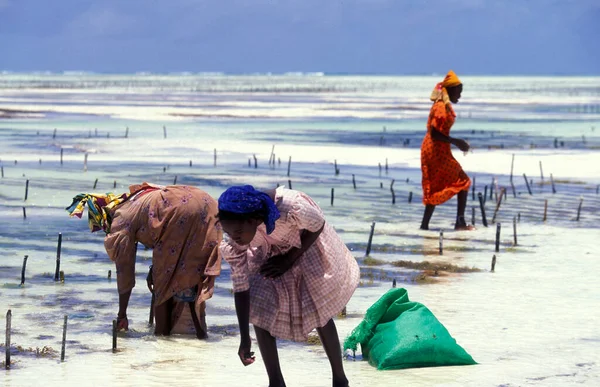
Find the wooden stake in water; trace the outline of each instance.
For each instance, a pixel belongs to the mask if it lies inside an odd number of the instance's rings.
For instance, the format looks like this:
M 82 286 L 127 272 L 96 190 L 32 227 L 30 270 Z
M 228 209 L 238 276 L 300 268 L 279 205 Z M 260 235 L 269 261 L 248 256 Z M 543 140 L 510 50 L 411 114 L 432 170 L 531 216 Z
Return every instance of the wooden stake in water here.
M 532 195 L 532 193 L 529 182 L 525 173 L 523 175 L 528 191 L 529 195 Z
M 117 320 L 113 320 L 112 331 L 112 350 L 114 354 L 117 350 Z
M 496 255 L 493 255 L 492 261 L 491 264 L 491 272 L 494 272 L 495 271 L 496 259 Z
M 61 146 L 60 155 L 60 164 L 63 165 L 63 156 L 64 150 Z
M 1 175 L 2 178 L 4 178 L 4 171 L 3 167 L 4 166 L 0 167 Z
M 53 139 L 55 139 L 57 134 L 57 130 L 55 127 L 53 134 Z
M 514 163 L 515 156 L 513 153 L 512 155 L 511 168 L 510 179 L 511 183 L 513 181 L 513 177 Z
M 87 169 L 88 153 L 85 153 L 84 158 L 84 172 L 87 172 Z
M 55 281 L 59 281 L 60 267 L 61 247 L 62 243 L 62 233 L 59 233 L 58 236 L 57 253 L 56 262 L 56 266 L 54 279 Z
M 165 140 L 167 137 L 167 131 L 166 126 L 163 126 L 163 133 Z
M 555 185 L 554 181 L 553 176 L 551 173 L 550 176 L 552 189 L 552 193 L 555 194 L 556 192 Z
M 380 178 L 382 173 L 382 168 L 381 163 L 378 163 L 379 174 Z
M 439 255 L 443 255 L 443 230 L 440 230 L 439 243 Z
M 501 204 L 502 203 L 502 199 L 506 192 L 504 188 L 502 188 L 500 192 L 500 195 L 498 200 L 497 201 L 496 206 L 492 220 L 492 223 L 495 223 L 495 220 Z
M 29 182 L 29 180 L 26 180 L 26 184 L 25 191 L 24 201 L 26 201 L 28 198 Z
M 485 213 L 484 201 L 483 196 L 480 191 L 480 193 L 478 193 L 478 198 L 480 203 L 480 207 L 482 218 L 482 222 L 484 226 L 484 227 L 488 227 L 488 226 Z
M 496 231 L 495 250 L 497 252 L 499 252 L 500 242 L 501 224 L 502 223 L 497 223 Z
M 476 180 L 475 175 L 472 180 L 472 199 L 474 202 L 475 198 L 475 186 Z
M 515 197 L 516 199 L 516 190 L 513 182 L 511 180 L 510 182 L 511 186 L 514 199 Z
M 395 180 L 393 179 L 390 185 L 390 189 L 392 196 L 392 204 L 395 204 L 396 201 L 395 192 L 393 188 L 393 186 L 395 182 Z
M 66 342 L 67 324 L 68 316 L 64 314 L 63 331 L 62 341 L 61 352 L 61 362 L 64 362 L 65 356 Z
M 290 177 L 290 173 L 291 167 L 292 158 L 293 157 L 289 156 L 288 164 L 287 173 L 287 177 Z
M 337 160 L 334 160 L 335 175 L 337 175 L 335 176 L 339 175 L 340 171 L 337 165 Z
M 355 176 L 356 175 L 352 174 L 352 178 L 353 188 L 356 189 L 356 185 Z
M 116 189 L 117 184 L 116 180 L 114 180 L 113 187 L 113 189 Z
M 413 194 L 411 190 L 409 193 L 408 199 L 408 203 L 411 203 L 412 202 Z
M 173 183 L 173 185 L 177 185 L 177 180 L 178 176 L 176 175 L 175 175 Z
M 192 160 L 189 160 L 189 167 L 192 167 Z
M 487 185 L 485 185 L 484 188 L 483 201 L 484 205 L 485 205 L 487 198 Z
M 517 246 L 517 221 L 516 217 L 513 217 L 513 230 L 514 246 Z
M 542 165 L 542 161 L 541 160 L 539 161 L 540 173 L 542 184 L 542 186 L 543 188 L 544 178 Z
M 98 178 L 96 178 L 93 186 L 93 189 L 96 189 L 98 181 Z
M 126 127 L 125 136 L 125 138 L 128 138 L 129 129 L 130 128 Z
M 214 149 L 214 167 L 218 166 L 217 165 L 217 151 L 215 147 Z
M 108 279 L 110 280 L 112 275 L 112 271 L 110 270 L 108 270 Z
M 388 160 L 386 157 L 385 164 L 385 171 L 387 175 L 388 172 Z
M 331 191 L 331 206 L 335 205 L 334 204 L 334 188 L 332 188 Z
M 375 222 L 372 222 L 370 234 L 368 240 L 368 242 L 365 255 L 367 257 L 370 255 L 372 243 L 373 236 L 374 234 Z
M 544 205 L 544 210 L 543 221 L 544 223 L 547 219 L 548 200 L 546 198 Z
M 472 221 L 471 223 L 474 227 L 475 225 L 476 210 L 474 206 L 472 208 Z
M 23 211 L 23 218 L 26 219 L 27 217 L 26 211 L 26 207 L 22 207 Z
M 10 369 L 11 365 L 11 355 L 10 351 L 11 345 L 11 327 L 12 313 L 10 309 L 7 312 L 6 318 L 6 322 L 5 345 L 5 353 L 6 357 L 5 364 L 5 369 Z
M 25 276 L 26 266 L 28 258 L 28 255 L 25 255 L 24 258 L 22 267 L 21 278 L 21 284 L 19 285 L 23 286 L 25 282 Z
M 580 198 L 580 201 L 577 213 L 577 217 L 576 220 L 579 221 L 580 219 L 581 209 L 582 211 L 583 198 Z
M 251 168 L 251 160 L 253 159 L 249 158 L 248 159 L 248 167 Z
M 292 189 L 292 183 L 290 179 L 288 179 L 288 187 L 291 191 Z
M 155 299 L 155 295 L 156 294 L 152 293 L 150 309 L 149 316 L 149 320 L 148 324 L 151 326 L 153 325 L 154 319 L 154 309 Z
M 255 154 L 253 154 L 254 164 L 254 168 L 257 169 L 257 158 Z
M 489 199 L 491 200 L 493 199 L 494 187 L 495 186 L 494 182 L 494 178 L 492 178 L 492 181 L 490 187 L 490 192 L 489 192 L 490 194 Z

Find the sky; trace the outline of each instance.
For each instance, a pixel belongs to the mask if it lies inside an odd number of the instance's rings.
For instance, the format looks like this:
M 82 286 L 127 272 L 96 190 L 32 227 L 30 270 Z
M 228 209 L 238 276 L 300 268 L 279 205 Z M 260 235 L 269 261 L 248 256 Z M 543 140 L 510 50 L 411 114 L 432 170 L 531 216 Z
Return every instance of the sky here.
M 444 73 L 450 68 L 461 74 L 480 75 L 587 74 L 600 75 L 600 0 L 0 0 L 0 71 L 89 71 L 106 73 L 169 72 L 281 73 L 288 72 L 321 72 L 339 74 L 421 74 Z

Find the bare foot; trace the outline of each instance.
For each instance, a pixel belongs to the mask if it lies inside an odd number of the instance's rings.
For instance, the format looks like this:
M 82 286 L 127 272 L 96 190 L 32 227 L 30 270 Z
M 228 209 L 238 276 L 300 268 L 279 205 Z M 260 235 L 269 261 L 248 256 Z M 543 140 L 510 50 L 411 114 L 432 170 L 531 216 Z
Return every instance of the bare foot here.
M 456 231 L 472 231 L 477 229 L 472 225 L 456 225 L 455 228 Z

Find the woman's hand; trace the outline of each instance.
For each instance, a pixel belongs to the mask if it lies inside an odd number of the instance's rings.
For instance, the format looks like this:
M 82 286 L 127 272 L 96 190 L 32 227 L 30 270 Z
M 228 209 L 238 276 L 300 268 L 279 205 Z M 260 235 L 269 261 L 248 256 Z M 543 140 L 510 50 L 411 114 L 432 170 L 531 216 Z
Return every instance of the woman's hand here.
M 123 316 L 125 317 L 117 317 L 117 331 L 122 331 L 120 330 L 128 331 L 128 321 L 127 316 Z
M 260 268 L 260 274 L 267 278 L 278 278 L 286 272 L 292 267 L 295 262 L 295 260 L 291 258 L 289 254 L 283 254 L 270 257 Z
M 453 144 L 458 147 L 461 151 L 466 152 L 468 152 L 470 148 L 470 146 L 468 142 L 462 139 L 454 139 Z
M 255 362 L 254 352 L 251 352 L 251 340 L 249 336 L 247 337 L 242 337 L 238 352 L 241 361 L 244 366 L 247 366 Z

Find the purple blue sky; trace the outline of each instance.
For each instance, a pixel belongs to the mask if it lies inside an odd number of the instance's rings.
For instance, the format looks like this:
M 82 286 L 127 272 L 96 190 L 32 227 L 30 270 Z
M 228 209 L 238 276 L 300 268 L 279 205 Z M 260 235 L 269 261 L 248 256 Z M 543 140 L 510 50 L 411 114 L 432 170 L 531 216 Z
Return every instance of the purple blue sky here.
M 310 72 L 376 74 L 419 74 L 444 73 L 451 67 L 461 74 L 600 74 L 600 0 L 0 0 L 0 70 L 19 71 L 89 71 L 114 73 L 149 72 L 216 72 L 239 73 L 266 72 Z

